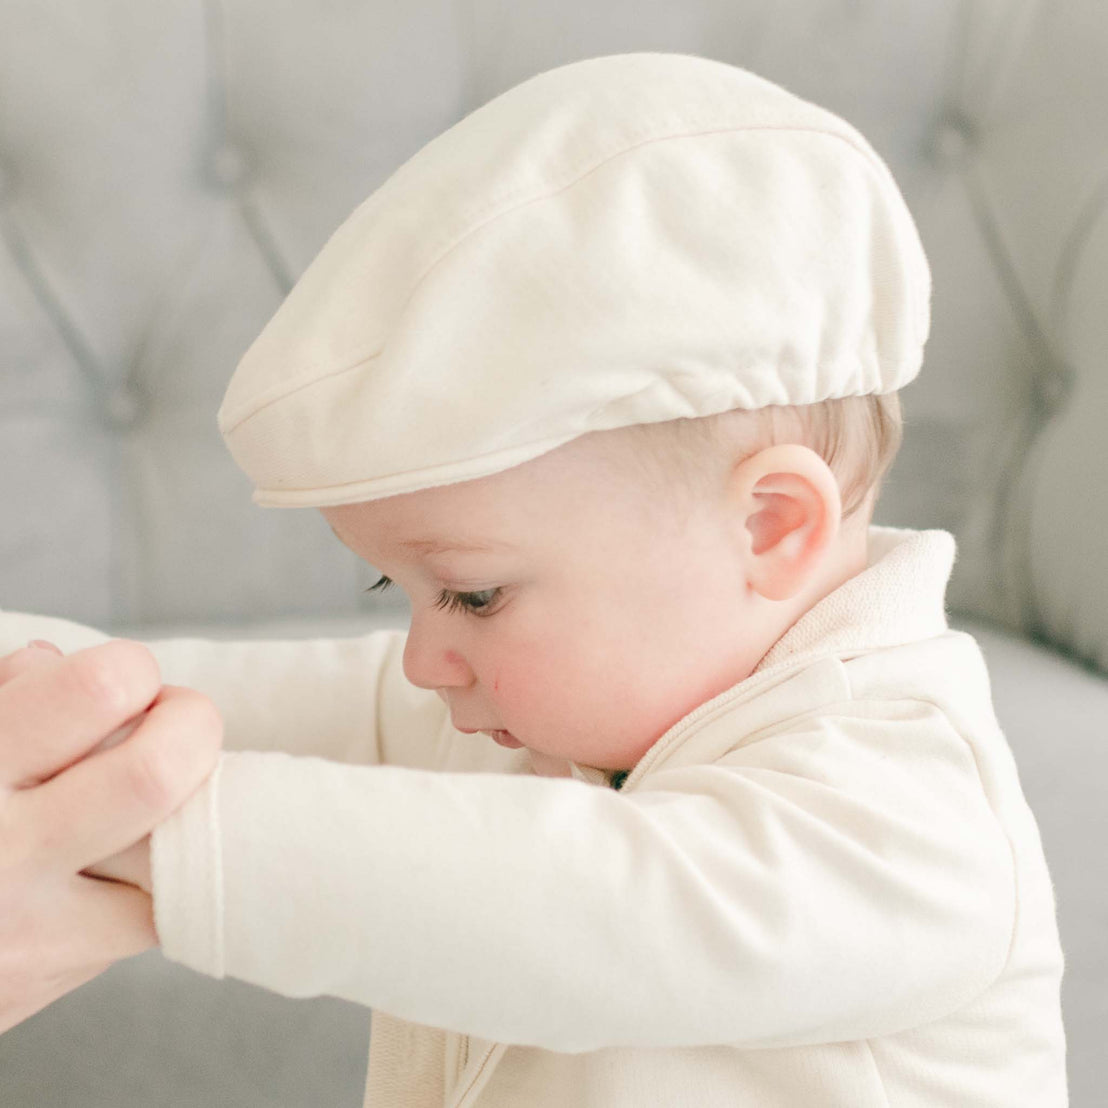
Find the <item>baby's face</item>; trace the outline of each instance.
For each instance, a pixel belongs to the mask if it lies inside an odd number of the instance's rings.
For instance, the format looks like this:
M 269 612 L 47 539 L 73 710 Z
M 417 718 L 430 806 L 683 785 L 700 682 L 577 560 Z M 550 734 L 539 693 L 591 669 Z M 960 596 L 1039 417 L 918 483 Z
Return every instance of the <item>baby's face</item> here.
M 742 575 L 733 526 L 719 506 L 684 504 L 683 515 L 629 468 L 615 466 L 593 433 L 510 470 L 464 483 L 321 510 L 341 541 L 406 592 L 411 604 L 411 623 L 404 654 L 404 673 L 413 684 L 437 692 L 449 707 L 454 725 L 484 743 L 503 731 L 497 740 L 543 755 L 604 769 L 630 769 L 665 731 L 694 708 L 747 676 L 781 631 L 768 623 Z

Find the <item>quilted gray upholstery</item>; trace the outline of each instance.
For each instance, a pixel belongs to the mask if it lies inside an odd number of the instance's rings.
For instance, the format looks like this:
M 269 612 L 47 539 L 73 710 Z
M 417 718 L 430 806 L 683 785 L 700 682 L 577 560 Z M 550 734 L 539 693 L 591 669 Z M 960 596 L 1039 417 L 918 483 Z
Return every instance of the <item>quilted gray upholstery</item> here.
M 0 607 L 56 614 L 141 635 L 197 628 L 255 631 L 262 621 L 292 618 L 303 633 L 371 613 L 370 572 L 337 544 L 316 512 L 257 509 L 217 435 L 214 412 L 234 364 L 333 228 L 404 159 L 471 109 L 534 72 L 582 57 L 643 48 L 695 52 L 748 67 L 841 114 L 864 132 L 891 167 L 917 220 L 934 271 L 933 326 L 924 370 L 905 392 L 906 438 L 876 516 L 884 524 L 951 529 L 960 544 L 949 600 L 959 616 L 992 626 L 994 686 L 1056 879 L 1067 959 L 1066 1008 L 1074 1105 L 1097 1104 L 1108 1076 L 1098 1052 L 1108 1030 L 1105 896 L 1088 870 L 1105 827 L 1092 783 L 1103 779 L 1108 651 L 1108 434 L 1108 297 L 1108 12 L 1100 0 L 670 0 L 405 0 L 84 0 L 80 3 L 3 0 L 0 20 Z M 150 955 L 127 962 L 0 1039 L 0 1104 L 32 1105 L 360 1104 L 366 1012 L 336 1001 L 291 1002 L 236 983 L 201 980 Z
M 256 509 L 221 443 L 213 419 L 224 384 L 243 351 L 334 227 L 387 175 L 429 138 L 487 99 L 536 71 L 580 57 L 629 49 L 685 50 L 745 65 L 838 112 L 861 128 L 890 164 L 918 221 L 935 275 L 933 334 L 921 378 L 906 390 L 907 439 L 879 509 L 878 522 L 951 528 L 961 541 L 951 603 L 1108 667 L 1108 591 L 1096 586 L 1107 570 L 1108 498 L 1096 494 L 1108 460 L 1098 421 L 1106 408 L 1104 280 L 1108 265 L 1108 113 L 1104 113 L 1106 22 L 1099 0 L 1054 5 L 1010 0 L 894 0 L 879 5 L 848 0 L 691 0 L 640 7 L 629 0 L 551 5 L 465 2 L 278 4 L 249 0 L 91 0 L 78 6 L 7 0 L 0 16 L 0 384 L 0 606 L 71 616 L 104 626 L 355 613 L 363 606 L 362 573 L 312 512 Z

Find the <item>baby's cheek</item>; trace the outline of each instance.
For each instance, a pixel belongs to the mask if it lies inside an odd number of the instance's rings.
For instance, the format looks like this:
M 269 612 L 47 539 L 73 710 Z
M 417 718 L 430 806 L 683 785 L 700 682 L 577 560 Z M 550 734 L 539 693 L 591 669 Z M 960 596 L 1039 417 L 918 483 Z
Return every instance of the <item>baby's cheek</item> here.
M 522 722 L 532 719 L 537 714 L 543 714 L 547 700 L 552 694 L 555 683 L 543 665 L 531 662 L 513 660 L 503 664 L 495 671 L 492 681 L 493 695 L 507 723 L 513 719 Z
M 576 705 L 581 706 L 586 697 L 580 683 L 580 675 L 575 671 L 573 655 L 565 657 L 548 652 L 529 654 L 521 650 L 507 656 L 493 673 L 491 684 L 493 696 L 508 728 L 514 721 L 519 728 L 557 728 L 565 731 Z

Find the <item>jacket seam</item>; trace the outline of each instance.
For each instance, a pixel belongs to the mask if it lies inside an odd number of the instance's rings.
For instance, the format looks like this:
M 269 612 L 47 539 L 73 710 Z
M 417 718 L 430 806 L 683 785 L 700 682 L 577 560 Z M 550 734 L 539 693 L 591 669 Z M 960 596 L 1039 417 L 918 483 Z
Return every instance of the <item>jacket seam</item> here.
M 884 1102 L 885 1108 L 891 1108 L 891 1103 L 887 1087 L 884 1081 L 882 1073 L 873 1050 L 871 1039 L 865 1039 L 863 1044 L 869 1056 L 877 1083 L 880 1092 Z

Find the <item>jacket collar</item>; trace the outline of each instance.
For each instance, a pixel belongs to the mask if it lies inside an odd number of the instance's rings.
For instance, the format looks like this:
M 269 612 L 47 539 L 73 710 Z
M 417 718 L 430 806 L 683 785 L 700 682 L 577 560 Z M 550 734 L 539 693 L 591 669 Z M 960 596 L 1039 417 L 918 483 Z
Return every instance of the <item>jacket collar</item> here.
M 838 587 L 797 620 L 766 654 L 748 677 L 693 711 L 697 717 L 710 718 L 713 706 L 741 699 L 775 683 L 773 677 L 829 656 L 843 658 L 937 636 L 948 629 L 944 597 L 956 554 L 955 538 L 944 530 L 918 530 L 873 526 L 869 527 L 867 568 Z M 612 772 L 568 761 L 565 774 L 595 784 L 612 785 Z M 660 737 L 654 748 L 663 747 L 676 729 L 689 730 L 689 715 Z
M 955 539 L 944 530 L 914 530 L 872 526 L 868 530 L 868 567 L 822 599 L 790 627 L 753 670 L 751 676 L 806 657 L 853 654 L 899 645 L 939 635 L 946 630 L 945 593 L 955 557 Z

